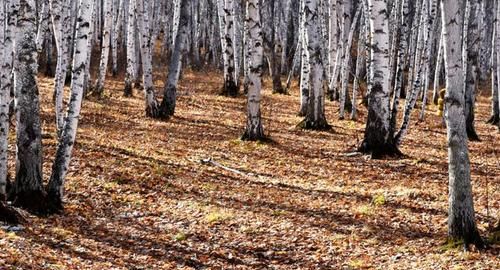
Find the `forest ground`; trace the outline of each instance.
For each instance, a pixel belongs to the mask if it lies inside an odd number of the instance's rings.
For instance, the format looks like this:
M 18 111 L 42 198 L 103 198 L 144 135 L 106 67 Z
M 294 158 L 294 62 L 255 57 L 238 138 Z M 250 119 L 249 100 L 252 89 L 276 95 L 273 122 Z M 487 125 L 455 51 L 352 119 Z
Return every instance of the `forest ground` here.
M 481 253 L 442 248 L 446 235 L 447 209 L 447 158 L 446 135 L 434 106 L 430 106 L 424 123 L 416 124 L 414 115 L 411 129 L 401 148 L 406 157 L 398 160 L 371 160 L 364 156 L 348 155 L 362 140 L 366 110 L 361 106 L 360 121 L 337 120 L 337 104 L 327 102 L 327 117 L 334 130 L 327 132 L 306 131 L 294 128 L 301 119 L 295 115 L 299 106 L 298 90 L 294 88 L 290 96 L 274 95 L 266 87 L 263 102 L 264 128 L 273 141 L 268 143 L 243 142 L 239 140 L 245 121 L 245 97 L 228 98 L 217 95 L 222 74 L 188 71 L 181 81 L 176 116 L 167 122 L 144 118 L 142 93 L 138 91 L 133 98 L 122 97 L 123 80 L 108 80 L 105 99 L 86 99 L 68 179 L 64 214 L 43 218 L 30 216 L 21 231 L 0 230 L 0 269 L 302 269 L 500 269 L 499 246 Z M 500 135 L 495 127 L 484 124 L 489 114 L 488 98 L 480 96 L 477 111 L 477 130 L 483 141 L 470 143 L 474 197 L 479 229 L 486 238 L 488 228 L 500 214 Z M 44 179 L 48 179 L 56 145 L 51 97 L 52 79 L 41 77 L 40 81 L 44 140 Z M 239 173 L 201 162 L 209 158 Z

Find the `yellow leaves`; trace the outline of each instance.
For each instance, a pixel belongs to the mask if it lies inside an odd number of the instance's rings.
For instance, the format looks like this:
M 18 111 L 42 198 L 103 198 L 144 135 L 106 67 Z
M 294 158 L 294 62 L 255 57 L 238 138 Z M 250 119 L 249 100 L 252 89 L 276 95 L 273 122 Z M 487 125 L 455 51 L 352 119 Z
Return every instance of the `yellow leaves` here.
M 70 238 L 73 234 L 74 233 L 70 231 L 63 228 L 57 227 L 56 228 L 52 228 L 51 232 L 59 238 L 59 239 L 64 240 Z
M 185 233 L 183 232 L 179 232 L 173 236 L 173 239 L 176 241 L 180 242 L 185 241 L 188 237 L 189 236 Z
M 234 217 L 233 216 L 232 214 L 226 211 L 221 211 L 216 209 L 216 210 L 213 211 L 209 213 L 205 216 L 205 221 L 211 225 L 222 223 L 225 221 L 229 220 Z
M 386 198 L 384 194 L 377 194 L 372 197 L 372 204 L 376 207 L 383 206 L 386 202 Z
M 374 209 L 372 205 L 368 205 L 364 204 L 366 205 L 362 205 L 356 208 L 356 214 L 360 215 L 369 216 L 373 214 L 374 213 Z

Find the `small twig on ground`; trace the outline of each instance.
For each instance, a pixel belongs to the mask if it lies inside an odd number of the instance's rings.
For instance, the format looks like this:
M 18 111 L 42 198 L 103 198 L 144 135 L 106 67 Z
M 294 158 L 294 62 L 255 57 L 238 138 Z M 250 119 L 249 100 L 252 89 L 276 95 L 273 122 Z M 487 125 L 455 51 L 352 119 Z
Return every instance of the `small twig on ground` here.
M 221 164 L 215 161 L 210 157 L 209 158 L 203 159 L 200 160 L 200 163 L 206 165 L 210 165 L 215 166 L 227 171 L 237 174 L 245 176 L 255 176 L 252 174 L 246 173 L 233 168 L 228 167 Z

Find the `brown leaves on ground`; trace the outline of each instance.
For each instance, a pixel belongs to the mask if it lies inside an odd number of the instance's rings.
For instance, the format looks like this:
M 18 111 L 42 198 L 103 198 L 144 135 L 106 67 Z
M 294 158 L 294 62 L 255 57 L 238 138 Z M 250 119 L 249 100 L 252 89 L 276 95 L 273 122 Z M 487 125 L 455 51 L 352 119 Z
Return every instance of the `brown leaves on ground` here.
M 181 82 L 176 116 L 167 122 L 144 118 L 142 92 L 131 98 L 122 97 L 123 84 L 118 81 L 107 81 L 106 98 L 85 100 L 75 152 L 68 177 L 66 208 L 63 215 L 46 218 L 30 217 L 25 229 L 19 232 L 0 231 L 0 268 L 15 269 L 349 269 L 499 269 L 498 245 L 483 253 L 441 249 L 446 233 L 447 203 L 447 153 L 445 132 L 438 117 L 433 115 L 435 108 L 430 106 L 425 123 L 413 124 L 401 149 L 408 157 L 400 160 L 370 160 L 363 156 L 346 155 L 358 145 L 363 135 L 365 111 L 363 107 L 359 121 L 337 121 L 337 105 L 327 101 L 327 116 L 334 129 L 330 132 L 301 131 L 293 127 L 302 120 L 296 116 L 299 100 L 296 89 L 291 96 L 271 95 L 270 89 L 266 89 L 263 104 L 265 130 L 274 141 L 267 143 L 243 142 L 237 139 L 243 133 L 245 100 L 243 96 L 234 99 L 218 96 L 221 74 L 187 72 Z M 478 105 L 477 126 L 482 142 L 470 143 L 475 206 L 479 228 L 485 237 L 487 229 L 499 216 L 500 136 L 495 127 L 484 124 L 489 114 L 488 99 L 480 97 Z M 41 78 L 43 105 L 44 134 L 53 134 L 52 79 Z M 45 136 L 45 179 L 49 174 L 56 144 L 55 136 Z M 202 162 L 208 158 L 240 173 Z

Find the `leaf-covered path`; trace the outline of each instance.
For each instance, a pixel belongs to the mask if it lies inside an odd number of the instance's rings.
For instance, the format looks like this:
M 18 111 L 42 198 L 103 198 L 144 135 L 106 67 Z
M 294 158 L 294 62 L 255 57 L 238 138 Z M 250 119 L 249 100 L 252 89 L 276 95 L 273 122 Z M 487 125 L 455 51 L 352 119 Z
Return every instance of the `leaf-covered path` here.
M 300 131 L 294 127 L 301 119 L 295 115 L 299 107 L 298 91 L 294 89 L 291 96 L 275 96 L 266 88 L 263 104 L 264 125 L 273 142 L 268 143 L 241 142 L 238 138 L 243 133 L 245 97 L 235 99 L 218 96 L 221 74 L 184 73 L 176 116 L 166 123 L 144 118 L 142 92 L 131 98 L 122 97 L 122 82 L 109 81 L 105 99 L 86 99 L 68 182 L 65 214 L 46 218 L 29 217 L 29 223 L 19 232 L 0 231 L 0 269 L 500 269 L 499 246 L 482 253 L 443 249 L 447 218 L 447 163 L 446 132 L 432 105 L 425 123 L 414 123 L 401 149 L 408 156 L 400 160 L 370 160 L 366 157 L 349 155 L 363 137 L 365 111 L 362 107 L 360 121 L 337 120 L 337 104 L 327 102 L 327 117 L 334 130 L 330 132 Z M 470 143 L 475 207 L 480 230 L 486 237 L 489 224 L 500 216 L 500 135 L 495 127 L 484 124 L 489 114 L 488 99 L 481 97 L 478 104 L 477 127 L 482 142 Z M 45 175 L 47 181 L 56 144 L 51 96 L 52 79 L 40 78 L 43 102 L 42 117 L 44 121 Z M 201 161 L 210 159 L 239 173 Z

